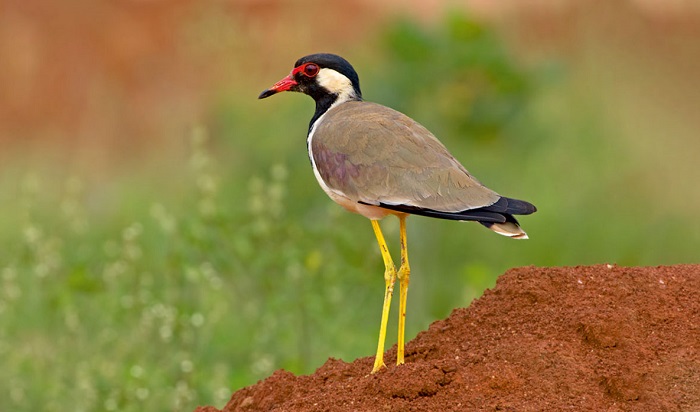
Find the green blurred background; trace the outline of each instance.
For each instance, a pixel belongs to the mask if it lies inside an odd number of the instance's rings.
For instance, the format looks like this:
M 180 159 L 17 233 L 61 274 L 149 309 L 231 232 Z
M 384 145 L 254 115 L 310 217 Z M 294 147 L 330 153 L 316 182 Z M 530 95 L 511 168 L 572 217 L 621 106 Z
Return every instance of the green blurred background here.
M 431 1 L 388 2 L 252 1 L 124 1 L 64 2 L 3 0 L 0 16 L 0 337 L 0 411 L 192 410 L 198 404 L 224 405 L 233 390 L 251 384 L 279 368 L 309 374 L 330 356 L 349 360 L 374 354 L 383 292 L 383 267 L 369 222 L 334 205 L 317 185 L 305 151 L 305 135 L 314 104 L 307 96 L 287 94 L 259 102 L 256 95 L 289 72 L 296 58 L 322 50 L 348 57 L 360 74 L 364 97 L 401 110 L 431 129 L 480 181 L 502 194 L 531 201 L 540 211 L 520 220 L 531 239 L 525 242 L 507 240 L 478 226 L 416 217 L 409 219 L 409 248 L 413 273 L 408 307 L 407 339 L 482 294 L 508 268 L 526 265 L 552 266 L 593 264 L 654 265 L 697 262 L 700 239 L 700 138 L 700 8 L 690 2 L 672 1 L 474 1 L 443 6 Z M 398 223 L 392 217 L 382 223 L 393 251 L 397 253 Z M 395 344 L 395 307 L 387 343 Z

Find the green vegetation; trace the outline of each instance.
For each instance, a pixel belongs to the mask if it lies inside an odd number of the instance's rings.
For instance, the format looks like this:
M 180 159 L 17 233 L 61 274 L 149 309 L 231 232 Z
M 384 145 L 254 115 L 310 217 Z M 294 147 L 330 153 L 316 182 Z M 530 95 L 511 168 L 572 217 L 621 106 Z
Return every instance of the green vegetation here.
M 346 213 L 324 196 L 311 173 L 304 146 L 306 126 L 312 112 L 310 99 L 288 95 L 260 103 L 252 97 L 230 96 L 210 125 L 192 131 L 189 158 L 173 160 L 166 171 L 143 167 L 99 185 L 56 168 L 29 170 L 7 165 L 0 188 L 0 411 L 191 410 L 198 404 L 224 405 L 233 389 L 248 385 L 282 367 L 297 373 L 310 373 L 330 356 L 348 360 L 373 354 L 383 293 L 382 263 L 368 221 Z M 688 262 L 697 259 L 698 223 L 688 222 L 684 192 L 666 190 L 666 183 L 651 179 L 648 165 L 609 122 L 604 109 L 565 76 L 563 67 L 527 69 L 518 66 L 491 31 L 469 19 L 452 15 L 440 29 L 425 28 L 404 21 L 391 26 L 383 37 L 382 56 L 369 71 L 363 61 L 353 62 L 361 73 L 365 97 L 400 109 L 431 128 L 471 172 L 501 194 L 530 200 L 540 212 L 520 220 L 532 239 L 523 243 L 494 235 L 478 225 L 410 218 L 409 247 L 413 272 L 408 311 L 407 338 L 493 286 L 499 274 L 511 267 L 525 265 L 565 265 L 609 262 L 630 265 Z M 397 221 L 382 222 L 395 254 L 398 240 Z M 635 136 L 634 145 L 653 142 L 656 130 Z M 389 344 L 395 333 L 395 315 L 389 328 Z

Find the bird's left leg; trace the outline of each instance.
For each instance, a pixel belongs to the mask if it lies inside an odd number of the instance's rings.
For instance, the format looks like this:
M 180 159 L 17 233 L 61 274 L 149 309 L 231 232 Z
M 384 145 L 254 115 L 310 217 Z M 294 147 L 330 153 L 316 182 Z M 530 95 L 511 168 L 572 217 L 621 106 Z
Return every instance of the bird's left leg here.
M 404 363 L 405 324 L 407 291 L 410 278 L 410 268 L 408 258 L 406 242 L 406 221 L 407 215 L 399 215 L 400 223 L 400 241 L 401 263 L 397 273 L 400 289 L 399 312 L 398 338 L 397 347 L 397 366 Z
M 378 220 L 371 220 L 372 225 L 378 242 L 385 266 L 385 271 L 384 275 L 385 281 L 385 290 L 380 329 L 377 351 L 373 368 L 371 373 L 374 373 L 385 367 L 383 360 L 384 348 L 387 324 L 393 290 L 396 277 L 396 270 L 380 227 Z

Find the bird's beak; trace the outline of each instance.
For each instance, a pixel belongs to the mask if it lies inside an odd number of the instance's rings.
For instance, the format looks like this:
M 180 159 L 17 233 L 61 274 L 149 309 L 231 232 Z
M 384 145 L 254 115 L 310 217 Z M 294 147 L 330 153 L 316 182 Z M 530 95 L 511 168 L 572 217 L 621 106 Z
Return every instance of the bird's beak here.
M 268 89 L 264 90 L 258 97 L 260 99 L 266 98 L 280 92 L 287 91 L 291 90 L 293 87 L 299 85 L 294 79 L 292 74 L 291 74 L 276 83 Z

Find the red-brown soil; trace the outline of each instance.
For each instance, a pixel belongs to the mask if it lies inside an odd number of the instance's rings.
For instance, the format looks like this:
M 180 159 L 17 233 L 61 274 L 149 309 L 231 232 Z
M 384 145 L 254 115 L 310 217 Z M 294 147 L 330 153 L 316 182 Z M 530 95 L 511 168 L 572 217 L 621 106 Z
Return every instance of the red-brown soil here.
M 372 356 L 349 363 L 331 358 L 312 375 L 297 376 L 281 370 L 254 385 L 237 391 L 222 411 L 561 411 L 700 411 L 700 264 L 642 268 L 597 265 L 586 267 L 544 268 L 530 267 L 512 269 L 500 277 L 495 288 L 487 291 L 467 308 L 455 310 L 447 319 L 435 322 L 406 346 L 406 365 L 392 366 L 371 376 Z M 219 412 L 215 407 L 199 407 L 195 412 Z M 395 359 L 395 347 L 387 352 L 387 360 Z

